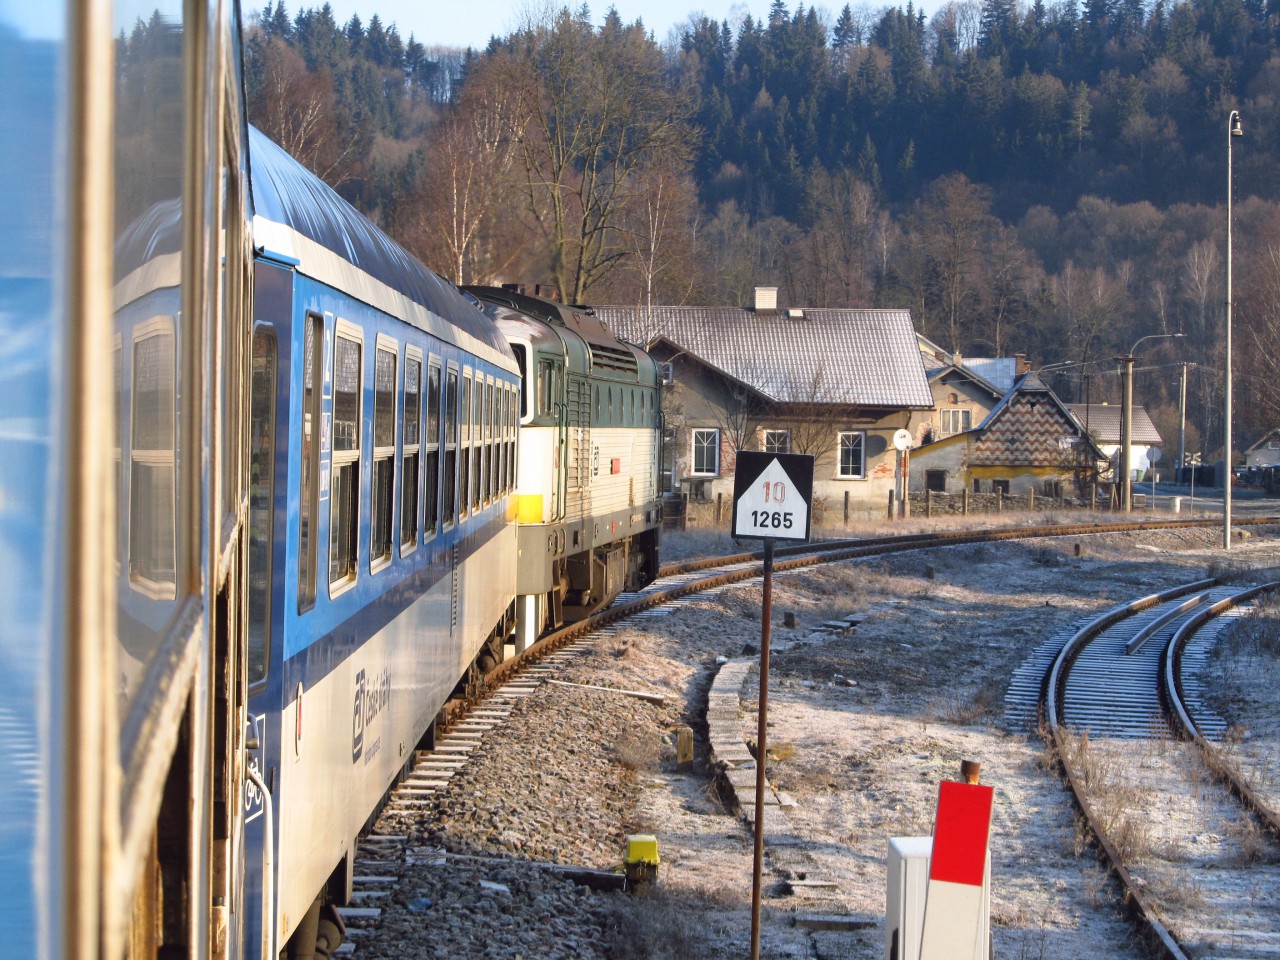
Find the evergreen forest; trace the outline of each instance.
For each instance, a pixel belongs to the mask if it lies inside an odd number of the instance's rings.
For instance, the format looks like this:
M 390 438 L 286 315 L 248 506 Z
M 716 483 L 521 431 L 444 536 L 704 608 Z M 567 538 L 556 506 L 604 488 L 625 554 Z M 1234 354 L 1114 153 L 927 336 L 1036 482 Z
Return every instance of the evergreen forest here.
M 329 5 L 293 10 L 275 0 L 249 18 L 244 35 L 249 117 L 436 271 L 459 283 L 545 283 L 568 301 L 649 305 L 750 303 L 756 285 L 778 286 L 780 307 L 908 307 L 919 332 L 962 356 L 1026 355 L 1034 366 L 1069 364 L 1044 375 L 1065 400 L 1119 401 L 1115 357 L 1149 334 L 1140 352 L 1134 397 L 1151 411 L 1171 454 L 1177 439 L 1180 377 L 1187 389 L 1187 451 L 1221 456 L 1228 170 L 1233 181 L 1234 343 L 1237 451 L 1280 422 L 1277 361 L 1280 326 L 1280 0 L 959 0 L 926 17 L 911 7 L 847 5 L 837 12 L 775 0 L 766 20 L 717 21 L 695 14 L 664 38 L 609 11 L 563 8 L 475 50 L 429 45 L 375 16 L 338 23 Z M 147 40 L 141 23 L 119 41 L 120 69 L 127 75 L 129 45 Z M 1231 111 L 1241 115 L 1243 137 L 1228 137 Z

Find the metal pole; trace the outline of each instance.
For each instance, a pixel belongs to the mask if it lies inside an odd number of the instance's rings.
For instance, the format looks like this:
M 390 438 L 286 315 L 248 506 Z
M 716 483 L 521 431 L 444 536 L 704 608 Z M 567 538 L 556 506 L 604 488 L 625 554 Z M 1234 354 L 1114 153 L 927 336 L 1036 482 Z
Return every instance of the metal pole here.
M 1179 421 L 1178 454 L 1177 466 L 1175 472 L 1175 482 L 1180 482 L 1180 471 L 1185 468 L 1185 431 L 1187 362 L 1183 361 L 1181 368 L 1179 403 Z
M 1227 196 L 1226 312 L 1225 325 L 1225 365 L 1224 446 L 1224 509 L 1223 548 L 1228 551 L 1231 546 L 1232 472 L 1232 312 L 1233 304 L 1232 281 L 1232 138 L 1242 135 L 1239 111 L 1233 110 L 1229 113 L 1227 147 L 1228 163 Z
M 1131 471 L 1130 456 L 1132 405 L 1132 373 L 1135 356 L 1131 353 L 1118 359 L 1122 361 L 1122 412 L 1120 461 L 1121 483 L 1121 508 L 1127 515 L 1131 510 Z
M 760 920 L 762 875 L 764 794 L 766 779 L 768 673 L 769 669 L 772 578 L 774 551 L 774 540 L 767 537 L 764 541 L 764 555 L 761 639 L 759 676 L 758 719 L 756 759 L 755 818 L 751 928 L 751 960 L 759 960 Z

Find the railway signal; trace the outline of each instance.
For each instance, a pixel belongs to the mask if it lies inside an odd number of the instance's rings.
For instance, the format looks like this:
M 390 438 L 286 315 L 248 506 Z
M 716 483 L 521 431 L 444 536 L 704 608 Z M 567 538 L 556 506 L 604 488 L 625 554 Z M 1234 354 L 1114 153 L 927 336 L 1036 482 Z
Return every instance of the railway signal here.
M 755 834 L 752 905 L 751 959 L 758 960 L 759 952 L 765 773 L 767 742 L 767 701 L 773 554 L 775 539 L 805 541 L 809 539 L 814 458 L 806 455 L 752 452 L 739 452 L 736 462 L 732 530 L 736 538 L 764 538 L 764 553 L 759 681 L 759 712 L 756 751 Z

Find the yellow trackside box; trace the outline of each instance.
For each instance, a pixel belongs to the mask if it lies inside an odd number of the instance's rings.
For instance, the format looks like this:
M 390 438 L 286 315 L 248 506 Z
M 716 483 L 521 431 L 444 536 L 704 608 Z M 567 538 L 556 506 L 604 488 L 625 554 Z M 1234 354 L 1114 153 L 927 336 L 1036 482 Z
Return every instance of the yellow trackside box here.
M 635 834 L 627 837 L 628 845 L 626 860 L 626 864 L 644 864 L 656 867 L 660 862 L 657 839 L 652 835 Z

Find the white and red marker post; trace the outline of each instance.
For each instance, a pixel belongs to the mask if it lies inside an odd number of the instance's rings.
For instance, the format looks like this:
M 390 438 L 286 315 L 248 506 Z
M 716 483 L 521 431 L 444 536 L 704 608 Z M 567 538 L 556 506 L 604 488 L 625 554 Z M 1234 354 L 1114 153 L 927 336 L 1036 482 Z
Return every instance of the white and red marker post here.
M 940 786 L 926 898 L 919 960 L 953 960 L 982 956 L 988 932 L 982 928 L 982 904 L 994 790 L 978 783 L 978 764 L 965 760 L 963 771 L 967 782 L 943 781 Z

